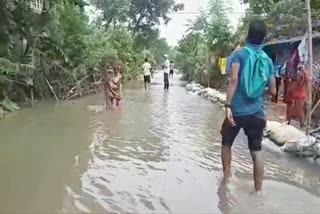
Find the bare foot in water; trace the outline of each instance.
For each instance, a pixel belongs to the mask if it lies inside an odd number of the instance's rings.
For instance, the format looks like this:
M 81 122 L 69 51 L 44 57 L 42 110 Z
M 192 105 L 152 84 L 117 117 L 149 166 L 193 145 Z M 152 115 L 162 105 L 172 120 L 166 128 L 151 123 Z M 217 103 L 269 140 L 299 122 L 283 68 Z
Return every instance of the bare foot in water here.
M 232 180 L 232 175 L 231 174 L 229 175 L 224 175 L 223 180 L 222 182 L 226 184 L 230 183 Z
M 262 191 L 256 191 L 254 190 L 249 194 L 260 197 L 260 196 L 264 196 L 263 195 Z

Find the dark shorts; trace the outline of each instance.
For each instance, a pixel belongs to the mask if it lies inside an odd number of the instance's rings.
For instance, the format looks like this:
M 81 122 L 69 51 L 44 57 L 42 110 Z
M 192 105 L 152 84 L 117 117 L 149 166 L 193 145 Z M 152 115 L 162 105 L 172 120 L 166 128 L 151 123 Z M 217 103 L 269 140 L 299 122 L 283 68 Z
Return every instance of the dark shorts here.
M 168 73 L 164 73 L 164 82 L 167 83 L 169 82 L 169 74 Z
M 172 70 L 170 70 L 170 75 L 173 75 L 174 71 Z
M 151 81 L 151 76 L 149 75 L 145 76 L 144 77 L 144 82 L 146 83 L 150 83 Z
M 234 141 L 238 134 L 241 128 L 243 128 L 246 135 L 248 139 L 248 146 L 251 152 L 252 151 L 260 151 L 261 149 L 261 145 L 263 137 L 263 133 L 264 129 L 266 126 L 266 120 L 263 118 L 259 117 L 255 114 L 253 115 L 244 116 L 238 117 L 234 117 L 235 123 L 238 125 L 234 127 L 230 126 L 228 121 L 226 119 L 223 123 L 221 131 L 222 139 L 222 145 L 227 146 L 232 146 Z

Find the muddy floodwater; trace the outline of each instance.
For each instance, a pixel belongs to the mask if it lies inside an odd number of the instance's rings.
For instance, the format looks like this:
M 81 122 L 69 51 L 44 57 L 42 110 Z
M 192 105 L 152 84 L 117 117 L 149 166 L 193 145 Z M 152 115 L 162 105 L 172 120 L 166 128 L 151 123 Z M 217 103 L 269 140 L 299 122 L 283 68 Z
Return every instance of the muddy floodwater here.
M 269 142 L 264 142 L 265 170 L 264 194 L 258 197 L 252 194 L 252 167 L 245 137 L 242 133 L 238 138 L 233 149 L 233 170 L 235 175 L 229 186 L 221 185 L 220 137 L 219 130 L 224 113 L 221 108 L 195 95 L 189 95 L 177 77 L 172 80 L 169 94 L 163 91 L 161 75 L 157 75 L 152 84 L 150 91 L 144 92 L 142 83 L 135 83 L 127 85 L 124 90 L 124 99 L 121 109 L 107 112 L 102 109 L 102 95 L 98 94 L 73 101 L 56 104 L 48 102 L 39 103 L 33 109 L 27 109 L 8 115 L 5 121 L 0 121 L 0 163 L 1 169 L 0 192 L 0 213 L 221 213 L 319 213 L 320 203 L 320 165 L 310 160 L 304 160 L 288 155 L 283 155 L 279 149 Z

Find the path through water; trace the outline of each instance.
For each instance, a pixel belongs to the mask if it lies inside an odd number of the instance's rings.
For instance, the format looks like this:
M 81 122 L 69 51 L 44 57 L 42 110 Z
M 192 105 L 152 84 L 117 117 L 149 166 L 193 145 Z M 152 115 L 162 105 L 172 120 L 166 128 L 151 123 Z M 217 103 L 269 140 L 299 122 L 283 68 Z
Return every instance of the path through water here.
M 144 92 L 142 84 L 128 85 L 124 92 L 124 101 L 120 110 L 105 112 L 102 107 L 103 100 L 101 95 L 90 96 L 71 102 L 54 105 L 50 103 L 41 103 L 32 108 L 9 115 L 7 119 L 0 122 L 0 134 L 1 138 L 0 151 L 1 162 L 0 203 L 0 212 L 82 213 L 89 212 L 138 213 L 318 213 L 320 200 L 320 172 L 318 164 L 282 154 L 277 148 L 267 142 L 264 150 L 266 162 L 266 180 L 264 184 L 264 195 L 257 197 L 251 194 L 252 186 L 252 171 L 251 162 L 244 136 L 239 136 L 233 150 L 233 166 L 236 176 L 228 187 L 221 184 L 220 139 L 219 130 L 224 114 L 221 108 L 195 95 L 188 95 L 178 78 L 173 79 L 169 93 L 163 92 L 161 75 L 157 75 L 149 92 Z

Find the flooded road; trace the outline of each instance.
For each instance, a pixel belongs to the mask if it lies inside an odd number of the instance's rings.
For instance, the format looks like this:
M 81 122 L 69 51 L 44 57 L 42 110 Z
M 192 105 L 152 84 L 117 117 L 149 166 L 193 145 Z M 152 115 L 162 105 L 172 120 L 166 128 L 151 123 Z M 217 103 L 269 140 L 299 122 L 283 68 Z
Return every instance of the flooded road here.
M 264 152 L 266 161 L 265 171 L 264 195 L 257 197 L 250 193 L 253 187 L 251 162 L 245 138 L 242 134 L 237 140 L 233 149 L 233 166 L 235 178 L 228 187 L 221 185 L 220 139 L 219 130 L 224 114 L 222 108 L 194 95 L 188 95 L 177 77 L 172 82 L 169 94 L 162 90 L 162 78 L 158 74 L 149 92 L 144 92 L 142 84 L 128 85 L 124 92 L 124 101 L 120 110 L 107 112 L 100 109 L 103 102 L 101 95 L 90 96 L 71 102 L 66 102 L 61 104 L 41 103 L 32 108 L 9 115 L 6 120 L 0 122 L 0 134 L 1 138 L 0 151 L 1 156 L 0 213 L 108 213 L 318 213 L 320 205 L 320 166 L 312 161 L 303 161 L 288 155 L 283 155 L 271 142 L 265 142 Z

